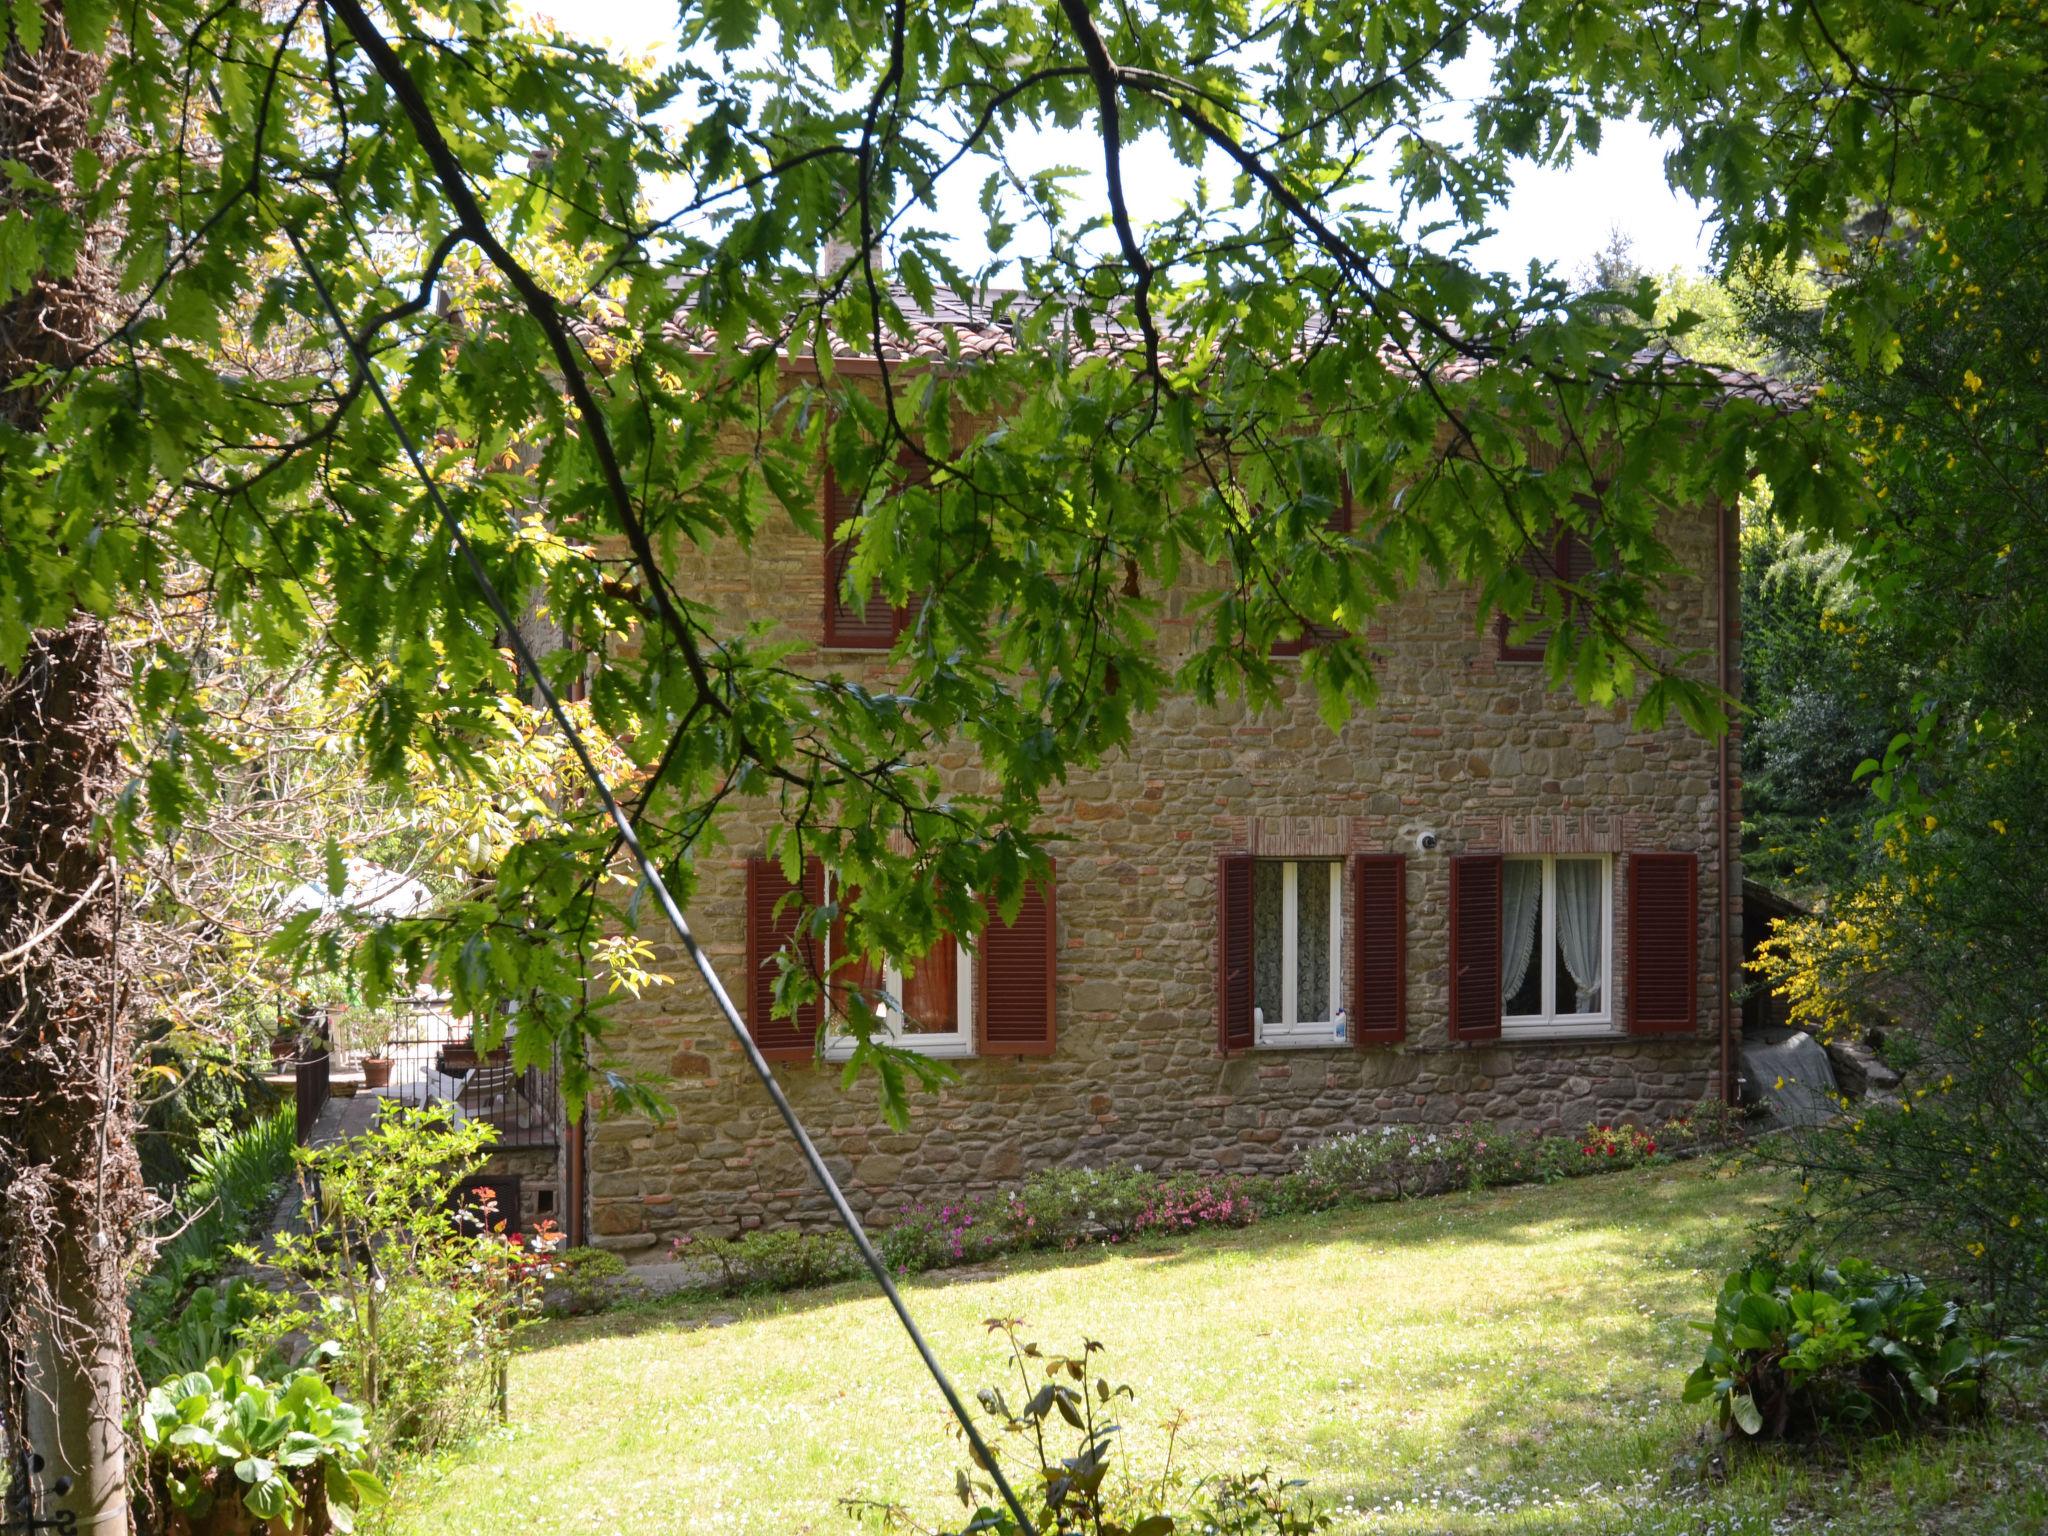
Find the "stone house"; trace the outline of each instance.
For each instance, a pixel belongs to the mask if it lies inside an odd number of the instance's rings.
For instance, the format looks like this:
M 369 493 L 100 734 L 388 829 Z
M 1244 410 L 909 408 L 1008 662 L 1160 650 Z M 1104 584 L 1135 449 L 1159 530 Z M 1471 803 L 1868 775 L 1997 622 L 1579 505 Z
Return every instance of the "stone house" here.
M 1304 688 L 1263 714 L 1176 697 L 1139 722 L 1127 753 L 1069 781 L 1047 818 L 1067 836 L 1051 888 L 1034 893 L 1015 922 L 883 979 L 917 1021 L 902 1043 L 952 1060 L 956 1077 L 940 1094 L 914 1094 L 910 1128 L 889 1130 L 869 1088 L 841 1089 L 815 1006 L 789 1021 L 769 1018 L 766 962 L 790 930 L 772 909 L 788 886 L 761 854 L 767 821 L 728 823 L 729 861 L 702 866 L 690 917 L 855 1207 L 880 1217 L 908 1201 L 983 1191 L 1045 1165 L 1137 1160 L 1150 1167 L 1282 1171 L 1312 1139 L 1375 1124 L 1489 1119 L 1530 1129 L 1671 1116 L 1727 1084 L 1732 966 L 1740 963 L 1733 752 L 1674 723 L 1653 733 L 1547 686 L 1537 652 L 1477 623 L 1475 591 L 1424 587 L 1388 610 L 1373 635 L 1384 695 L 1333 733 Z M 826 1208 L 724 1026 L 692 986 L 653 991 L 620 1018 L 612 1038 L 630 1066 L 673 1077 L 674 1118 L 590 1122 L 570 1173 L 571 1197 L 594 1242 L 631 1250 L 698 1227 L 719 1231 L 823 1217 Z M 882 603 L 856 609 L 839 591 L 829 532 L 840 510 L 828 485 L 825 543 L 785 521 L 750 549 L 696 554 L 680 585 L 733 623 L 766 618 L 810 647 L 791 662 L 871 683 L 886 679 L 898 617 Z M 1734 509 L 1704 507 L 1663 530 L 1688 575 L 1660 597 L 1675 651 L 1703 656 L 1702 676 L 1735 690 Z M 1169 664 L 1191 625 L 1169 601 L 1160 639 Z M 823 895 L 824 873 L 809 869 L 806 894 Z

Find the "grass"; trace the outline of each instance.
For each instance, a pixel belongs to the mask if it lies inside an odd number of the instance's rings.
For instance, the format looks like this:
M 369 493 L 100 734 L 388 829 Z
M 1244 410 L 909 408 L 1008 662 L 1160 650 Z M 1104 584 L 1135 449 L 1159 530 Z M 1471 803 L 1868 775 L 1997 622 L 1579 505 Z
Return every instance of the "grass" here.
M 1778 1191 L 1764 1176 L 1689 1165 L 1284 1221 L 1169 1244 L 1035 1258 L 910 1284 L 912 1308 L 963 1390 L 1001 1379 L 1002 1356 L 983 1319 L 1017 1316 L 1049 1351 L 1101 1339 L 1110 1377 L 1137 1389 L 1124 1420 L 1139 1467 L 1154 1466 L 1169 1412 L 1189 1413 L 1179 1442 L 1193 1471 L 1271 1467 L 1306 1479 L 1348 1532 L 1605 1532 L 1617 1536 L 1883 1536 L 1910 1531 L 2037 1532 L 2048 1525 L 2048 1445 L 2037 1417 L 2008 1411 L 1989 1428 L 1841 1455 L 1750 1454 L 1721 1476 L 1722 1447 L 1678 1396 L 1721 1272 L 1746 1251 L 1746 1228 Z M 960 1522 L 947 1493 L 964 1458 L 937 1397 L 879 1298 L 853 1285 L 744 1303 L 676 1303 L 550 1327 L 513 1364 L 511 1425 L 462 1458 L 404 1478 L 390 1521 L 398 1536 L 551 1536 L 557 1533 L 827 1533 L 849 1528 L 836 1500 L 854 1494 L 905 1502 L 922 1518 Z

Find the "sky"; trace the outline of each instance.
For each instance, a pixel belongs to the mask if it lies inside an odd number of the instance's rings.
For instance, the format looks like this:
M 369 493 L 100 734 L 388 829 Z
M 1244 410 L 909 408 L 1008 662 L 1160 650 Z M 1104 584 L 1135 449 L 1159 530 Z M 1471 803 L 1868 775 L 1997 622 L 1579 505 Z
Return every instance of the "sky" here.
M 1563 169 L 1525 167 L 1505 208 L 1496 213 L 1494 234 L 1475 252 L 1480 265 L 1519 272 L 1532 260 L 1549 263 L 1569 276 L 1587 264 L 1617 226 L 1627 230 L 1638 265 L 1651 272 L 1705 267 L 1710 236 L 1702 206 L 1668 188 L 1661 168 L 1666 145 L 1642 123 L 1626 122 L 1607 125 L 1600 150 Z M 539 0 L 535 5 L 572 36 L 632 52 L 654 49 L 657 59 L 671 50 L 677 0 Z M 1160 149 L 1140 145 L 1126 152 L 1125 176 L 1135 219 L 1167 212 L 1188 194 L 1189 175 Z M 1049 130 L 1012 141 L 1013 156 L 1022 164 L 1085 166 L 1100 197 L 1100 143 L 1086 133 Z M 941 185 L 941 208 L 959 198 L 962 229 L 978 229 L 981 220 L 972 200 L 980 172 Z M 976 237 L 960 255 L 970 259 L 981 247 Z

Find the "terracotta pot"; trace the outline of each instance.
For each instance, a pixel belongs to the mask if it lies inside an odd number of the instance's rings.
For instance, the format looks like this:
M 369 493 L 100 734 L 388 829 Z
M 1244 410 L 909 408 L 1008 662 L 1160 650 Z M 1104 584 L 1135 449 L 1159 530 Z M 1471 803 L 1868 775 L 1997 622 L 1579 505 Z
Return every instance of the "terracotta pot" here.
M 364 1087 L 372 1089 L 380 1089 L 389 1085 L 394 1063 L 392 1058 L 371 1056 L 365 1056 L 361 1062 Z

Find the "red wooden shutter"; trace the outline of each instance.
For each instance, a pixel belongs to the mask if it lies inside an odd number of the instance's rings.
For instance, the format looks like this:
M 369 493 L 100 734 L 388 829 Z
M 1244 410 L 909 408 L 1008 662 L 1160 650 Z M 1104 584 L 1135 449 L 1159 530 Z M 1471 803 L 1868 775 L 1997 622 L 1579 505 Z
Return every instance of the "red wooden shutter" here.
M 1347 475 L 1341 478 L 1339 500 L 1329 519 L 1329 525 L 1332 531 L 1348 534 L 1353 531 L 1357 519 L 1351 484 Z
M 901 626 L 902 615 L 882 593 L 871 591 L 864 603 L 855 603 L 847 594 L 845 585 L 846 569 L 852 550 L 851 542 L 838 534 L 842 522 L 851 522 L 855 509 L 847 504 L 842 489 L 828 467 L 824 476 L 824 643 L 829 646 L 886 650 L 892 645 Z
M 980 937 L 975 982 L 978 1033 L 981 1053 L 994 1056 L 1051 1055 L 1055 1044 L 1055 987 L 1057 931 L 1055 883 L 1050 873 L 1045 883 L 1028 885 L 1014 923 L 1005 924 L 991 902 L 989 919 Z
M 1253 860 L 1249 854 L 1223 854 L 1218 861 L 1218 994 L 1220 1050 L 1226 1054 L 1251 1048 L 1254 1043 L 1253 1002 Z
M 1354 858 L 1354 976 L 1351 1032 L 1354 1046 L 1397 1043 L 1406 1037 L 1405 910 L 1405 856 L 1397 855 L 1361 855 Z
M 805 908 L 818 905 L 823 900 L 823 870 L 818 861 L 806 859 L 802 875 L 801 899 L 782 900 L 796 890 L 785 878 L 778 860 L 752 857 L 747 866 L 747 905 L 748 1029 L 765 1057 L 772 1061 L 808 1060 L 814 1057 L 822 1013 L 822 1002 L 816 998 L 800 1006 L 793 1017 L 776 1017 L 773 1011 L 774 986 L 779 972 L 773 957 L 782 949 L 795 947 Z M 807 964 L 817 965 L 816 954 L 806 953 Z M 804 940 L 807 953 L 813 947 Z
M 1343 636 L 1345 632 L 1332 626 L 1317 624 L 1309 624 L 1301 635 L 1293 638 L 1276 640 L 1270 647 L 1269 655 L 1276 658 L 1298 657 L 1311 650 Z
M 1692 1034 L 1697 1027 L 1697 976 L 1699 965 L 1697 890 L 1697 855 L 1690 853 L 1633 853 L 1628 856 L 1629 938 L 1628 980 L 1629 1030 L 1631 1034 Z
M 1451 861 L 1450 904 L 1450 1035 L 1453 1040 L 1497 1039 L 1501 1033 L 1502 859 L 1498 853 L 1455 856 Z

